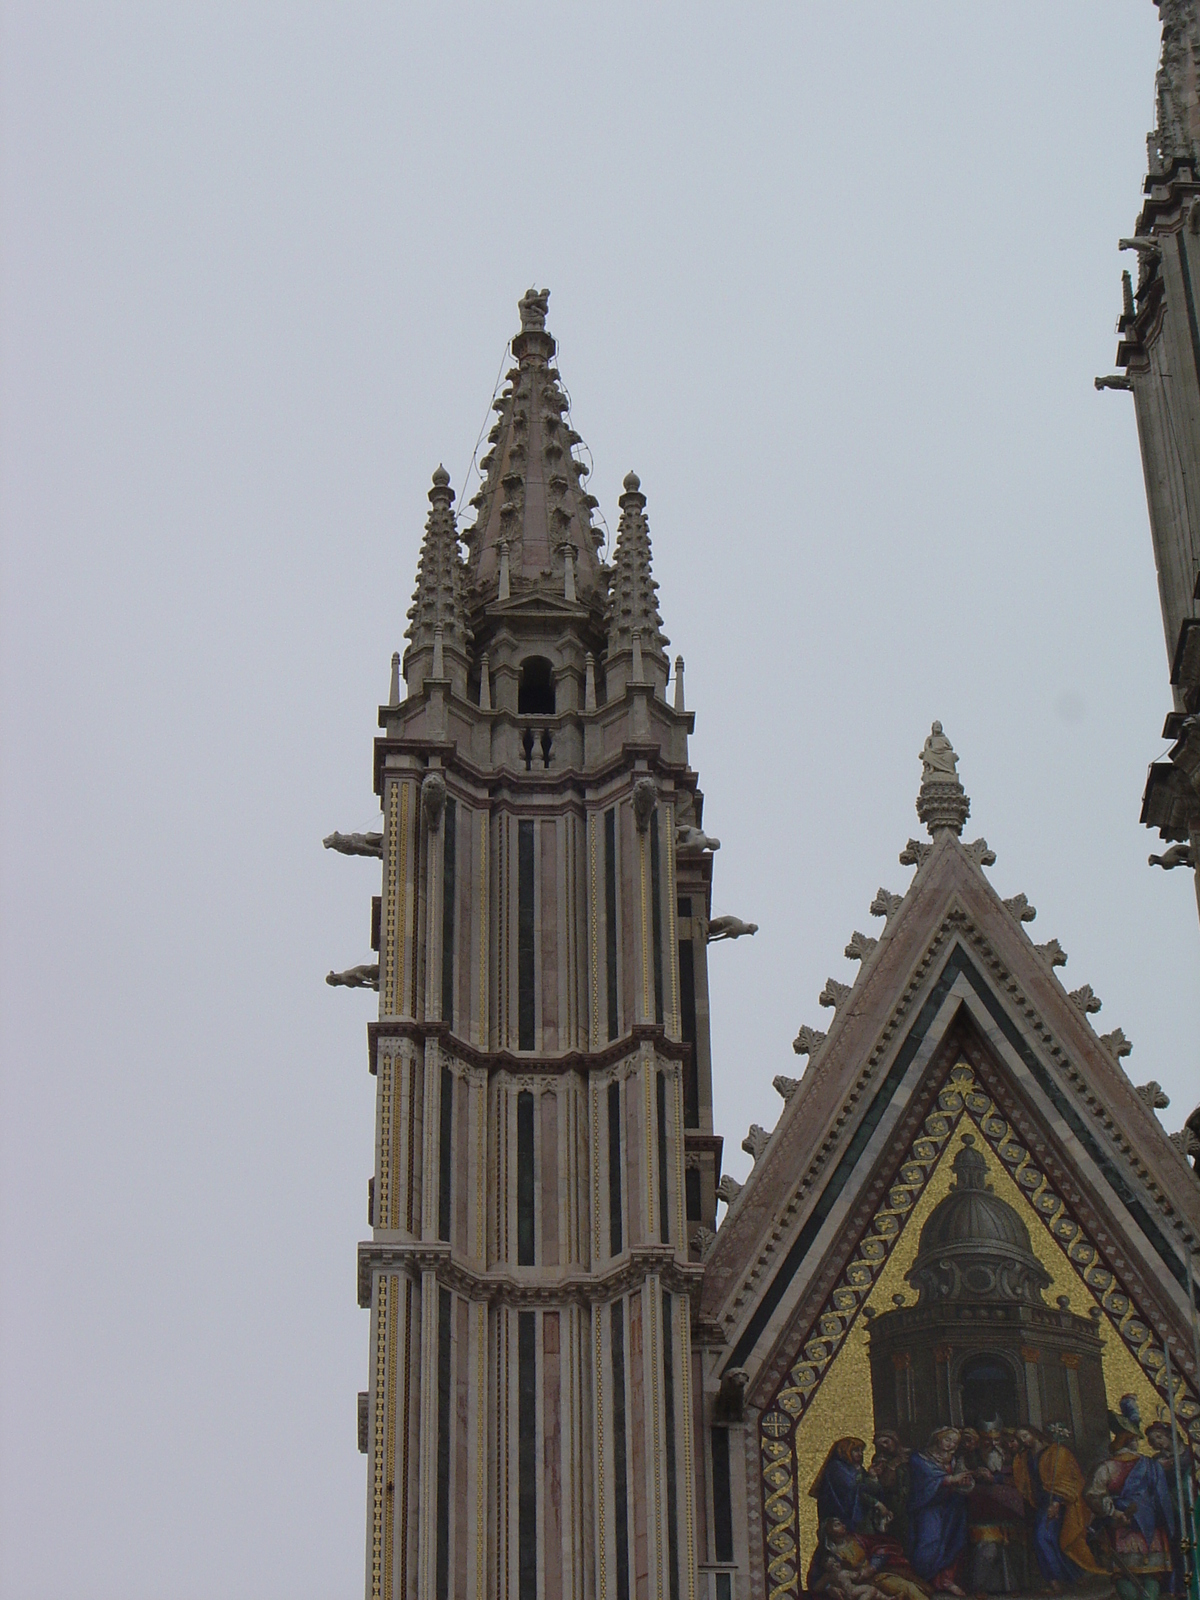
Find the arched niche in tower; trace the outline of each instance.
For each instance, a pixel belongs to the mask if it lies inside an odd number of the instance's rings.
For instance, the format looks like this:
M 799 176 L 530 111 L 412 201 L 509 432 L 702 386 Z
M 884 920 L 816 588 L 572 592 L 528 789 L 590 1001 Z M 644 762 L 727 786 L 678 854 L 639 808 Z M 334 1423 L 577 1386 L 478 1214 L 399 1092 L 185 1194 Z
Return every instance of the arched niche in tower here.
M 529 656 L 522 661 L 518 692 L 518 715 L 555 715 L 555 690 L 552 664 L 548 659 L 538 656 Z

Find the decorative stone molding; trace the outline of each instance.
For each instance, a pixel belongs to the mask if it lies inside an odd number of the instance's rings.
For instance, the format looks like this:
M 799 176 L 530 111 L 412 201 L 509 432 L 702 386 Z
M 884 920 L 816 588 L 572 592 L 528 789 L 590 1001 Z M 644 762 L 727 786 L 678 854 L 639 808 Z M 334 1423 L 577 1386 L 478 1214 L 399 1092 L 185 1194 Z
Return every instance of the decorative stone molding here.
M 1053 938 L 1045 943 L 1034 945 L 1034 949 L 1052 968 L 1066 965 L 1068 958 L 1067 954 L 1057 939 Z
M 711 1252 L 716 1242 L 716 1234 L 710 1229 L 702 1225 L 694 1230 L 691 1236 L 691 1244 L 696 1248 L 701 1260 L 705 1259 Z
M 919 867 L 928 857 L 931 853 L 934 845 L 910 838 L 898 858 L 900 865 Z
M 751 1155 L 756 1164 L 770 1140 L 770 1133 L 758 1124 L 752 1124 L 746 1136 L 742 1142 L 741 1148 L 747 1153 Z
M 1155 1111 L 1165 1109 L 1170 1106 L 1170 1099 L 1157 1080 L 1151 1080 L 1146 1083 L 1135 1087 L 1135 1092 L 1138 1096 L 1150 1109 Z
M 1127 1057 L 1132 1053 L 1132 1044 L 1125 1035 L 1122 1029 L 1118 1027 L 1111 1032 L 1099 1036 L 1100 1042 L 1115 1058 L 1120 1059 Z
M 540 1269 L 528 1278 L 500 1269 L 474 1271 L 443 1242 L 377 1238 L 358 1245 L 358 1296 L 360 1308 L 371 1306 L 371 1283 L 374 1272 L 403 1272 L 417 1282 L 424 1272 L 433 1272 L 440 1283 L 466 1298 L 498 1306 L 559 1309 L 566 1302 L 585 1307 L 637 1291 L 649 1276 L 657 1276 L 667 1291 L 692 1296 L 697 1293 L 702 1275 L 699 1265 L 682 1260 L 671 1245 L 636 1246 L 608 1272 L 585 1273 L 571 1268 L 556 1273 L 551 1269 Z
M 891 893 L 880 886 L 870 906 L 870 913 L 874 916 L 889 919 L 898 911 L 903 901 L 903 895 Z
M 727 1205 L 731 1205 L 740 1193 L 743 1187 L 742 1183 L 730 1174 L 724 1174 L 716 1186 L 716 1196 Z
M 1098 1013 L 1102 1008 L 1102 1003 L 1090 985 L 1084 984 L 1079 988 L 1069 992 L 1069 999 L 1086 1015 Z
M 1015 896 L 1003 899 L 1003 904 L 1018 921 L 1023 923 L 1032 922 L 1037 917 L 1036 909 L 1028 901 L 1025 893 L 1020 893 Z
M 779 1073 L 772 1080 L 773 1086 L 780 1095 L 786 1104 L 800 1087 L 800 1080 Z
M 825 1041 L 827 1034 L 806 1025 L 802 1025 L 792 1046 L 794 1052 L 799 1055 L 815 1055 Z
M 994 865 L 997 859 L 995 851 L 990 848 L 986 839 L 979 838 L 963 846 L 964 851 L 979 867 L 988 867 Z
M 877 938 L 865 935 L 856 930 L 852 934 L 851 938 L 843 953 L 847 959 L 862 961 L 866 960 L 879 943 Z
M 819 1004 L 823 1007 L 837 1011 L 849 997 L 852 991 L 852 986 L 829 977 L 818 998 Z

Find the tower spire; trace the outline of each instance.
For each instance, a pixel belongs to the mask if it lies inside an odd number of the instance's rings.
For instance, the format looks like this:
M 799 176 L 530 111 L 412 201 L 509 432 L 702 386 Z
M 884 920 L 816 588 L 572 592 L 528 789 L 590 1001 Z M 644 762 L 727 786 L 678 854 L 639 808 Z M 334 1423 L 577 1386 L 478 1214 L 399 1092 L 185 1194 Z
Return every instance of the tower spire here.
M 658 586 L 651 575 L 651 550 L 648 523 L 644 513 L 646 498 L 640 491 L 640 480 L 632 471 L 625 477 L 611 584 L 608 638 L 607 675 L 610 691 L 623 689 L 624 683 L 640 677 L 664 692 L 669 670 L 665 648 L 669 641 L 663 633 L 657 601 Z
M 603 597 L 604 580 L 597 553 L 605 535 L 591 523 L 597 501 L 583 485 L 590 468 L 572 453 L 582 440 L 566 418 L 570 404 L 553 361 L 557 344 L 545 326 L 550 291 L 529 289 L 518 303 L 521 327 L 511 346 L 518 365 L 508 370 L 505 387 L 493 405 L 499 416 L 488 437 L 491 447 L 480 463 L 484 481 L 471 503 L 478 513 L 475 523 L 462 535 L 470 551 L 467 565 L 470 582 L 494 596 L 500 582 L 501 544 L 508 546 L 511 593 L 541 585 L 564 594 L 568 564 L 580 603 Z
M 434 472 L 428 497 L 431 503 L 421 550 L 413 603 L 408 612 L 409 626 L 405 634 L 410 642 L 403 667 L 410 692 L 416 691 L 427 676 L 435 675 L 435 659 L 441 654 L 443 671 L 466 683 L 466 647 L 470 637 L 465 614 L 463 564 L 459 555 L 456 525 L 452 504 L 455 497 L 445 468 L 440 465 Z

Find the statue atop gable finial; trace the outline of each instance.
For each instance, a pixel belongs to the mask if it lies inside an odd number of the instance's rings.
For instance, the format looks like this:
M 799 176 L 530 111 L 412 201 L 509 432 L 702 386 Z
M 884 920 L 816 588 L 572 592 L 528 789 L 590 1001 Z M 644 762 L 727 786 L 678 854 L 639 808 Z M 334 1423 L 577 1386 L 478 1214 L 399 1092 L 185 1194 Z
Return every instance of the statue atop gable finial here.
M 922 776 L 916 808 L 931 837 L 948 830 L 961 837 L 962 829 L 970 809 L 970 804 L 957 773 L 957 756 L 939 721 L 935 721 L 920 753 Z
M 931 732 L 924 744 L 920 756 L 923 766 L 922 782 L 935 781 L 957 781 L 957 756 L 949 740 L 944 734 L 941 721 L 933 721 Z
M 518 303 L 522 332 L 544 331 L 548 311 L 549 289 L 536 290 L 531 286 Z

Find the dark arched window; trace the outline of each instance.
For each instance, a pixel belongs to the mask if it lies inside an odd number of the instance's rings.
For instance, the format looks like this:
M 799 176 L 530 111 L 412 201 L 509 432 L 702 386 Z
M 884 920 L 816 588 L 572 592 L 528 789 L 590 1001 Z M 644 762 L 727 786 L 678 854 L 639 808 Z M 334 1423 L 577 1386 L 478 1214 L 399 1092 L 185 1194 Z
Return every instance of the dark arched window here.
M 553 715 L 555 711 L 555 694 L 551 663 L 543 657 L 530 657 L 523 660 L 518 693 L 518 713 L 524 715 Z

